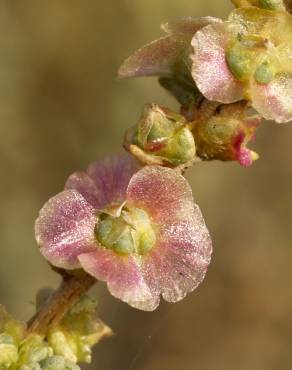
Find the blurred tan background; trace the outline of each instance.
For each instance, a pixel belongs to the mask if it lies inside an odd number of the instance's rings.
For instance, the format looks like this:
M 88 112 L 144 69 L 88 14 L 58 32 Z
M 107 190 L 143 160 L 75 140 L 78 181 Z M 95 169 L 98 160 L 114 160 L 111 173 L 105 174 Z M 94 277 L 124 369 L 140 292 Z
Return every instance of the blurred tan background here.
M 178 0 L 85 0 L 0 0 L 0 161 L 1 171 L 0 194 L 0 302 L 21 319 L 26 319 L 32 314 L 35 293 L 42 286 L 57 286 L 58 279 L 41 258 L 34 240 L 33 223 L 40 208 L 47 199 L 61 190 L 67 176 L 76 169 L 83 169 L 89 162 L 120 149 L 122 136 L 125 129 L 137 121 L 143 104 L 152 101 L 176 108 L 176 103 L 157 86 L 155 79 L 117 82 L 115 78 L 117 67 L 131 51 L 160 35 L 159 26 L 161 22 L 187 15 L 211 15 L 225 17 L 231 7 L 228 0 Z M 112 370 L 286 370 L 292 369 L 292 223 L 291 183 L 292 179 L 292 125 L 278 125 L 267 122 L 259 131 L 255 147 L 262 157 L 252 168 L 247 170 L 234 163 L 227 164 L 214 162 L 199 165 L 188 172 L 196 200 L 202 209 L 214 240 L 214 256 L 208 275 L 198 290 L 176 305 L 164 304 L 154 313 L 138 312 L 110 297 L 102 283 L 95 289 L 100 301 L 100 315 L 115 330 L 115 337 L 100 344 L 95 351 L 95 362 L 83 369 Z

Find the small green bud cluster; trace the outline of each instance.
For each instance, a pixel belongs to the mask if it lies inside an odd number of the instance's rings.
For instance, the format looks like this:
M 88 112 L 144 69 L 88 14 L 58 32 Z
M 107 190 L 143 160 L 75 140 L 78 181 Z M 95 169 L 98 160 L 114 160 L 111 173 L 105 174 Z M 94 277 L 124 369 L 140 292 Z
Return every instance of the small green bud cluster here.
M 91 363 L 92 347 L 97 343 L 105 336 L 111 335 L 111 330 L 101 321 L 97 318 L 96 311 L 97 302 L 89 297 L 85 295 L 66 315 L 61 322 L 50 330 L 47 336 L 48 343 L 53 349 L 54 353 L 63 357 L 74 363 L 81 362 Z
M 38 335 L 30 335 L 26 337 L 26 332 L 25 325 L 11 318 L 1 306 L 0 309 L 0 370 L 80 370 L 79 366 L 65 357 L 56 355 L 53 349 L 45 339 Z
M 105 213 L 101 214 L 99 223 L 96 230 L 96 237 L 99 243 L 105 247 L 112 250 L 121 255 L 129 255 L 133 253 L 140 255 L 145 255 L 152 249 L 155 244 L 156 238 L 154 230 L 148 215 L 144 210 L 137 208 L 131 208 L 123 207 L 120 214 L 116 217 Z
M 26 335 L 26 330 L 25 325 L 13 319 L 0 306 L 0 370 L 80 370 L 78 362 L 91 362 L 91 348 L 104 336 L 110 334 L 110 329 L 96 318 L 96 302 L 85 295 L 65 316 L 58 325 L 50 329 L 45 337 L 35 334 Z
M 146 106 L 139 123 L 129 130 L 126 134 L 124 146 L 144 164 L 152 164 L 165 165 L 170 167 L 183 166 L 189 164 L 195 159 L 196 151 L 194 139 L 192 135 L 190 127 L 183 116 L 172 111 L 154 104 Z

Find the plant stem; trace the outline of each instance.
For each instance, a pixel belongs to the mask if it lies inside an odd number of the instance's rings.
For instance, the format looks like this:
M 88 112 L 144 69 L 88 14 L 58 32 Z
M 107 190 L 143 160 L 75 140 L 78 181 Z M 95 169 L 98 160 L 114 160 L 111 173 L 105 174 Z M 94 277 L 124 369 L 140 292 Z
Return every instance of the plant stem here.
M 92 287 L 96 281 L 93 277 L 86 273 L 71 275 L 65 272 L 61 285 L 42 306 L 38 312 L 31 318 L 27 324 L 27 334 L 35 333 L 41 335 L 45 335 L 50 327 L 58 323 L 75 303 L 77 303 L 81 296 L 87 292 Z

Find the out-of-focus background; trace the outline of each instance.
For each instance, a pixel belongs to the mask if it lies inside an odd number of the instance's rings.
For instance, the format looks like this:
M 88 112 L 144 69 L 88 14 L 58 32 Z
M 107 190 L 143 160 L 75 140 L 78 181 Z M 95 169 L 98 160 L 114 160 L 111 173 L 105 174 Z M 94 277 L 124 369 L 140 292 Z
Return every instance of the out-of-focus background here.
M 23 321 L 33 314 L 35 293 L 43 286 L 57 287 L 58 278 L 48 267 L 39 254 L 34 238 L 33 224 L 40 208 L 47 199 L 61 190 L 68 175 L 77 169 L 84 169 L 89 162 L 113 152 L 119 151 L 124 130 L 138 120 L 143 103 L 154 102 L 176 108 L 176 103 L 158 87 L 155 79 L 118 82 L 115 78 L 118 66 L 133 50 L 160 35 L 159 25 L 164 21 L 188 15 L 196 16 L 207 15 L 225 17 L 231 8 L 228 0 L 178 0 L 85 0 L 0 0 L 0 164 L 1 168 L 0 191 L 0 302 Z M 292 125 L 279 125 L 266 123 L 260 129 L 254 146 L 262 157 L 251 169 L 243 169 L 238 164 L 213 162 L 199 165 L 189 171 L 188 176 L 193 188 L 195 198 L 201 207 L 214 240 L 213 261 L 205 280 L 200 288 L 180 303 L 174 305 L 163 303 L 155 313 L 138 312 L 110 297 L 102 283 L 94 290 L 100 299 L 99 314 L 115 330 L 116 336 L 96 346 L 94 364 L 83 369 L 118 370 L 291 370 L 292 366 L 292 207 L 291 192 L 292 170 Z

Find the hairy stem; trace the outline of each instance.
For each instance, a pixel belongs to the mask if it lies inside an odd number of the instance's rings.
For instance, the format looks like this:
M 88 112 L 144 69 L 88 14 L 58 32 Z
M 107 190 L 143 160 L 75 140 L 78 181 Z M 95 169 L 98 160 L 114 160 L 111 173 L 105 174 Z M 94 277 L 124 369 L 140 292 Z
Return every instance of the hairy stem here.
M 77 303 L 81 296 L 87 292 L 92 287 L 96 281 L 93 277 L 85 273 L 80 273 L 75 275 L 71 275 L 67 274 L 63 274 L 63 279 L 60 286 L 42 306 L 38 312 L 31 318 L 27 324 L 27 333 L 36 333 L 40 335 L 45 335 L 50 327 L 58 323 L 75 303 Z

